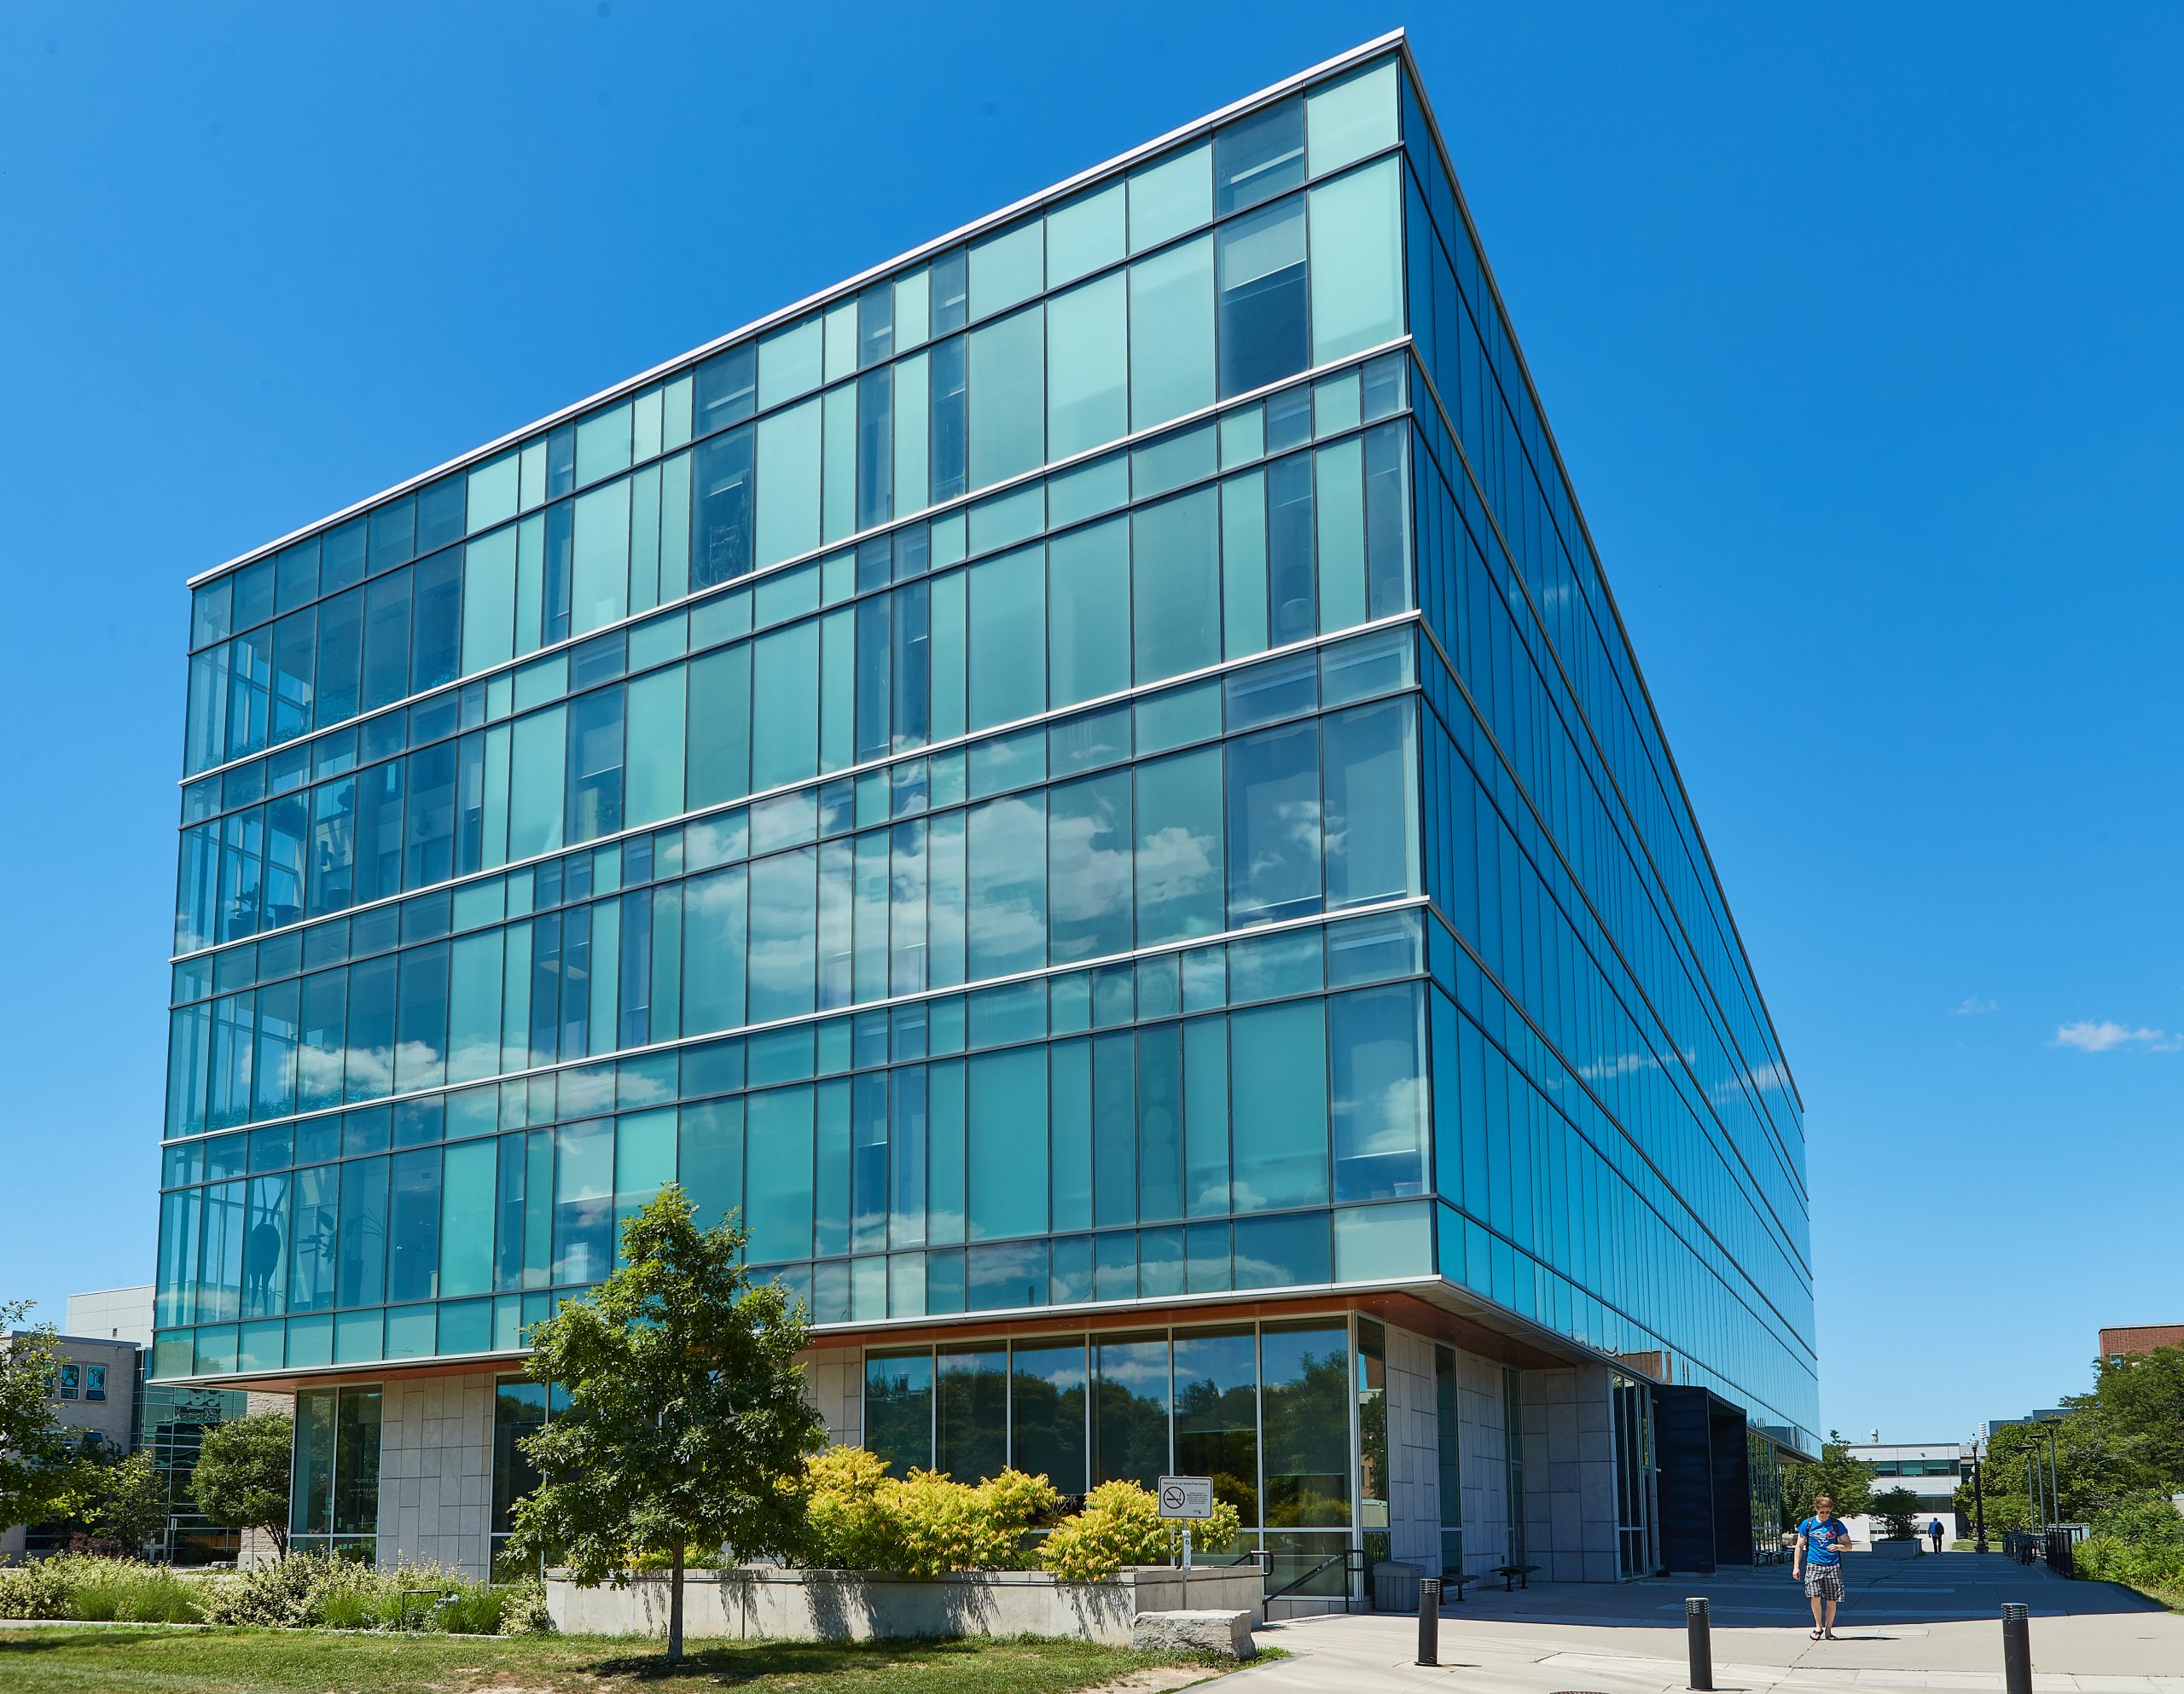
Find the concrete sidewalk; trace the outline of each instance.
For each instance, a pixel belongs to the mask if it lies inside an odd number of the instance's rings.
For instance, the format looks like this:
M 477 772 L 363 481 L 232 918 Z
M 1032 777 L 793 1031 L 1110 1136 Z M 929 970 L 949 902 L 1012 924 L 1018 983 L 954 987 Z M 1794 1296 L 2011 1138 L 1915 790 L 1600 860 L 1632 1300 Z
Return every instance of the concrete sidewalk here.
M 1852 1553 L 1845 1558 L 1847 1594 L 1834 1642 L 1812 1642 L 1804 1595 L 1785 1566 L 1612 1585 L 1542 1585 L 1507 1595 L 1497 1590 L 1443 1606 L 1438 1669 L 1415 1667 L 1416 1619 L 1373 1615 L 1313 1618 L 1269 1625 L 1258 1639 L 1295 1656 L 1238 1674 L 1259 1685 L 1238 1694 L 1350 1694 L 1378 1687 L 1450 1690 L 1452 1683 L 1526 1694 L 1600 1690 L 1601 1694 L 1661 1694 L 1686 1687 L 1685 1596 L 1709 1598 L 1717 1691 L 1947 1690 L 1974 1694 L 2002 1689 L 2000 1606 L 2013 1601 L 2030 1606 L 2036 1694 L 2184 1694 L 2184 1619 L 2112 1584 L 2068 1581 L 2042 1567 L 2019 1567 L 2000 1557 L 1955 1553 L 1897 1560 Z

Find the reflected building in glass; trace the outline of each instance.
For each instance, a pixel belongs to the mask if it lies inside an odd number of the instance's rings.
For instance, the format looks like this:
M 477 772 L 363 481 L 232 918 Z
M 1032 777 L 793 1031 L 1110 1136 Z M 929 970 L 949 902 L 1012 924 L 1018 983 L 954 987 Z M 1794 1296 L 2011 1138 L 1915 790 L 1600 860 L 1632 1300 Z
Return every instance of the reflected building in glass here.
M 525 1327 L 611 1270 L 619 1221 L 672 1180 L 809 1305 L 812 1389 L 839 1438 L 967 1476 L 1017 1464 L 1076 1492 L 1108 1478 L 1205 1473 L 1299 1591 L 1341 1590 L 1346 1555 L 1600 1580 L 1659 1565 L 1665 1520 L 1711 1523 L 1716 1556 L 1750 1558 L 1764 1471 L 1814 1442 L 1815 1370 L 1801 1111 L 1773 1030 L 1399 35 L 1378 40 L 195 582 L 154 1366 L 160 1380 L 299 1391 L 298 1540 L 483 1569 L 526 1481 L 514 1437 L 555 1409 L 519 1372 Z

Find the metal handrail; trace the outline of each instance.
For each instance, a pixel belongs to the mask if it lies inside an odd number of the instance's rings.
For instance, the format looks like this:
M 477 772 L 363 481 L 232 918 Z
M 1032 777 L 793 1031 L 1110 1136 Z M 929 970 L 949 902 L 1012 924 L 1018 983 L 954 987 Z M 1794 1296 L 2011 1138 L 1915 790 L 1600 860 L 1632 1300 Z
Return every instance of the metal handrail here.
M 2003 1538 L 2003 1552 L 2018 1563 L 2027 1566 L 2043 1561 L 2062 1575 L 2076 1576 L 2074 1546 L 2080 1535 L 2076 1526 L 2064 1525 L 2039 1529 L 2007 1531 Z
M 1297 1577 L 1278 1588 L 1270 1589 L 1264 1597 L 1269 1602 L 1287 1596 L 1333 1565 L 1343 1564 L 1346 1575 L 1362 1578 L 1366 1569 L 1366 1555 L 1362 1549 L 1345 1548 L 1322 1559 Z M 1267 1572 L 1270 1579 L 1272 1553 L 1267 1549 L 1257 1549 L 1254 1555 L 1265 1554 Z M 1346 1606 L 1351 1598 L 1346 1584 L 1342 1598 Z

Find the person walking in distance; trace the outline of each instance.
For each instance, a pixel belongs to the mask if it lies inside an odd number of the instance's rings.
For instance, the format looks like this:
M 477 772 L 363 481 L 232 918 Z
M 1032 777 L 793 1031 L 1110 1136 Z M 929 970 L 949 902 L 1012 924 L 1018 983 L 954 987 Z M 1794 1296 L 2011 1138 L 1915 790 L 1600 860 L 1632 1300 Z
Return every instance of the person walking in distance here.
M 1814 1500 L 1811 1516 L 1798 1525 L 1792 1577 L 1801 1577 L 1810 1604 L 1814 1625 L 1810 1636 L 1815 1639 L 1836 1639 L 1833 1625 L 1844 1592 L 1840 1553 L 1854 1545 L 1846 1524 L 1835 1516 L 1832 1498 L 1823 1494 Z
M 1929 1534 L 1932 1541 L 1934 1552 L 1937 1555 L 1943 1551 L 1943 1527 L 1937 1517 L 1930 1523 Z

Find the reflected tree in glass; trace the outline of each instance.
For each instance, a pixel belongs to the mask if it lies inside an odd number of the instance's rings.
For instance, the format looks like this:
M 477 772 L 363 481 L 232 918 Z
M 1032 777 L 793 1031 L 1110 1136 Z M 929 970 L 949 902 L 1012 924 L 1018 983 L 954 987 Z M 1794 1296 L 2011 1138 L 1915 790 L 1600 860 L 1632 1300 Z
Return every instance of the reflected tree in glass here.
M 1349 1523 L 1348 1397 L 1350 1392 L 1347 1336 L 1342 1327 L 1269 1328 L 1262 1335 L 1266 1525 L 1271 1528 L 1347 1527 Z

